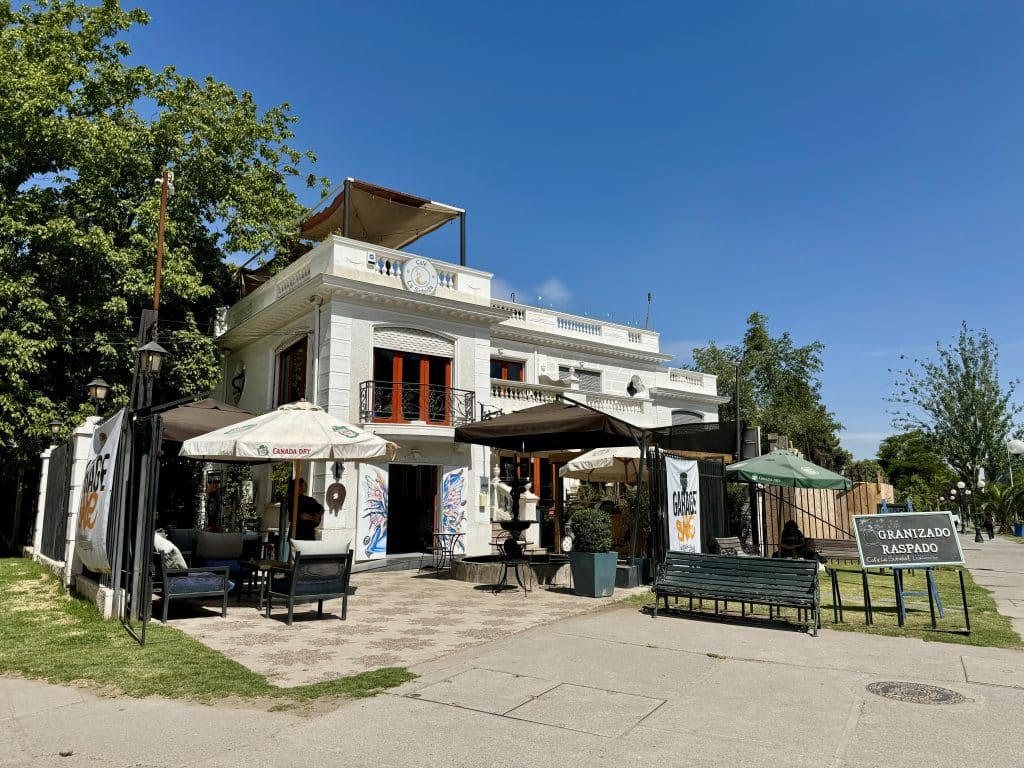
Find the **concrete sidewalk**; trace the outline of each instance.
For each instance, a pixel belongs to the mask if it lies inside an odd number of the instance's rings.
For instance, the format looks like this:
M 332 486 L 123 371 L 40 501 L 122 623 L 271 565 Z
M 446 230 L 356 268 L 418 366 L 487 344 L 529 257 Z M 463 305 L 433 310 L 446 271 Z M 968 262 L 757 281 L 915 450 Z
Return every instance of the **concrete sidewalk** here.
M 1024 707 L 1024 653 L 825 630 L 817 639 L 796 631 L 665 616 L 654 620 L 634 607 L 619 606 L 538 627 L 414 667 L 420 678 L 392 692 L 311 718 L 153 700 L 103 699 L 86 692 L 9 679 L 0 680 L 0 734 L 8 748 L 0 757 L 0 765 L 209 766 L 558 766 L 628 765 L 757 766 L 783 763 L 789 766 L 1021 766 L 1022 760 L 1011 735 Z M 1001 606 L 1024 601 L 1024 545 L 1000 539 L 976 545 L 968 536 L 964 546 L 974 578 L 991 585 Z M 895 698 L 872 693 L 868 686 L 889 683 L 881 688 Z

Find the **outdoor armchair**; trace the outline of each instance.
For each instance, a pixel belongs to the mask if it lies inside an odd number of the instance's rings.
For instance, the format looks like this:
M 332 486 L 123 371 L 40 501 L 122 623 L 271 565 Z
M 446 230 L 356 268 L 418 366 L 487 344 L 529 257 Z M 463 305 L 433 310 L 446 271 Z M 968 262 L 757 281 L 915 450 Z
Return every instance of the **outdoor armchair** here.
M 287 567 L 274 567 L 270 570 L 266 595 L 266 617 L 271 617 L 273 597 L 284 599 L 288 609 L 287 624 L 292 625 L 295 604 L 317 602 L 317 616 L 323 617 L 323 600 L 342 598 L 341 620 L 347 619 L 347 600 L 354 552 L 349 548 L 342 552 L 313 553 L 314 550 L 324 548 L 308 546 L 312 544 L 324 545 L 324 542 L 293 542 L 294 561 Z
M 154 561 L 158 580 L 162 585 L 162 624 L 167 622 L 169 606 L 172 599 L 218 597 L 222 599 L 221 617 L 226 617 L 229 591 L 233 586 L 228 577 L 229 568 L 225 566 L 182 568 L 169 568 L 165 565 L 163 557 L 158 553 L 154 553 Z

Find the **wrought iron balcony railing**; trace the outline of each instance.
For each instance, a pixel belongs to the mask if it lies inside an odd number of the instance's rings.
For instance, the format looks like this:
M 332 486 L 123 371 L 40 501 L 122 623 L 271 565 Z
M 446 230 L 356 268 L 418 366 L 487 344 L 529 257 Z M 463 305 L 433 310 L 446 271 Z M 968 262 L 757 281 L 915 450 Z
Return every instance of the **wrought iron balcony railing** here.
M 420 422 L 433 426 L 459 426 L 476 420 L 475 392 L 433 384 L 383 381 L 365 381 L 360 383 L 360 417 L 362 422 L 409 423 Z

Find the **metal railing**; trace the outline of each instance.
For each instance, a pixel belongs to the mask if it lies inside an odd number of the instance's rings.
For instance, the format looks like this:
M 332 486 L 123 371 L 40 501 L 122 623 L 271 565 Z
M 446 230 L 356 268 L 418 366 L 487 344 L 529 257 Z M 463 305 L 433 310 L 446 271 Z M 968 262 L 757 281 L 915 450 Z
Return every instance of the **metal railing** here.
M 376 381 L 369 380 L 360 383 L 360 418 L 363 423 L 422 423 L 432 426 L 459 426 L 473 422 L 476 418 L 475 392 L 443 386 L 423 383 Z
M 41 553 L 52 560 L 63 562 L 65 558 L 65 553 L 70 490 L 72 449 L 69 441 L 53 448 L 49 460 L 41 542 L 40 547 Z

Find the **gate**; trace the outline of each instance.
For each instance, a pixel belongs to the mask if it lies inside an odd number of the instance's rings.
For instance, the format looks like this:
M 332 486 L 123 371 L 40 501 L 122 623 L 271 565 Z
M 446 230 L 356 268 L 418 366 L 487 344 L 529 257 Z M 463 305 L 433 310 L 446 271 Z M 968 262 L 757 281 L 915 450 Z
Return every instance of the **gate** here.
M 697 459 L 700 481 L 701 533 L 702 551 L 711 552 L 714 538 L 726 535 L 725 481 L 725 465 L 720 461 Z M 664 562 L 668 544 L 668 531 L 665 511 L 669 506 L 666 471 L 664 458 L 666 454 L 657 448 L 650 448 L 646 457 L 650 484 L 652 549 L 651 555 L 654 563 L 660 564 Z
M 41 554 L 55 561 L 63 562 L 66 555 L 66 540 L 70 493 L 70 473 L 72 461 L 72 447 L 70 441 L 53 448 L 49 460 L 47 477 L 42 536 L 40 548 Z

